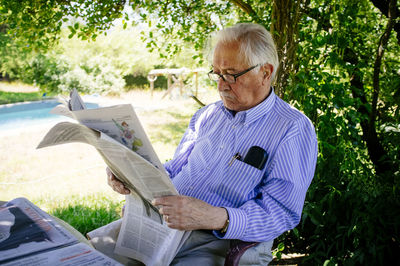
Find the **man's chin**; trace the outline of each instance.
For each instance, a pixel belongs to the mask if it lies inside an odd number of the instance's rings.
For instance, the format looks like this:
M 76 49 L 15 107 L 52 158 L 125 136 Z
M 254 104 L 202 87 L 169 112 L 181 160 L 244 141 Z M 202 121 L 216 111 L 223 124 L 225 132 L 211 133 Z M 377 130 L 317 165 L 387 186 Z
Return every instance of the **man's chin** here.
M 223 101 L 223 103 L 226 109 L 230 110 L 231 111 L 237 111 L 236 109 L 238 108 L 234 105 L 225 101 Z

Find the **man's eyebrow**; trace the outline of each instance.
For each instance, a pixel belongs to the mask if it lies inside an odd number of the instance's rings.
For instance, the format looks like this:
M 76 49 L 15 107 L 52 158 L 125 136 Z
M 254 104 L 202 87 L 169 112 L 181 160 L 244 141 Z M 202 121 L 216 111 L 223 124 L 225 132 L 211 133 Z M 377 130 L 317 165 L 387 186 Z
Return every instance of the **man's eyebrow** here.
M 221 70 L 228 71 L 239 71 L 237 69 L 233 68 L 225 68 L 227 69 L 223 69 Z M 214 69 L 214 67 L 215 66 L 211 65 L 211 68 Z

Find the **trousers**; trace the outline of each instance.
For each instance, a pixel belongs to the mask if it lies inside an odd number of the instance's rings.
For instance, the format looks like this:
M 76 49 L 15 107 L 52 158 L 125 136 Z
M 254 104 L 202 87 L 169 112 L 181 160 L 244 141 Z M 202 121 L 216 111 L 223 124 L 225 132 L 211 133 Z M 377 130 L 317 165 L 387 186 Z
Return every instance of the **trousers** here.
M 179 266 L 198 266 L 203 265 L 214 266 L 224 266 L 225 258 L 230 246 L 230 240 L 218 239 L 211 232 L 200 230 L 196 231 L 193 231 L 175 257 L 170 265 Z M 244 266 L 247 265 L 258 265 L 263 266 L 268 265 L 271 260 L 273 259 L 271 250 L 273 241 L 263 242 L 254 247 L 248 249 L 241 258 L 239 264 Z
M 211 231 L 201 230 L 192 231 L 189 237 L 184 243 L 170 264 L 174 266 L 224 266 L 225 258 L 230 246 L 230 240 L 219 239 L 212 234 Z M 121 220 L 119 220 L 110 224 L 96 236 L 88 234 L 92 239 L 90 241 L 93 246 L 99 251 L 116 260 L 125 265 L 139 266 L 143 266 L 144 264 L 136 260 L 123 256 L 114 253 L 115 244 L 120 230 Z M 257 246 L 250 248 L 243 254 L 239 263 L 242 266 L 250 265 L 254 266 L 258 265 L 263 266 L 268 265 L 271 260 L 273 259 L 271 250 L 273 241 L 259 243 Z

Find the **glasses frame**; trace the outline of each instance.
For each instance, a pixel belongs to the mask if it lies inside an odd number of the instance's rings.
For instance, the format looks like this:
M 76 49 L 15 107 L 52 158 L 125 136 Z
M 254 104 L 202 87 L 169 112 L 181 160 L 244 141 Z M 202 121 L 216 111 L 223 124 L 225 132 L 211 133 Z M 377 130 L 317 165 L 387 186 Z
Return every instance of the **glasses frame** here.
M 215 82 L 218 82 L 221 77 L 225 83 L 226 82 L 229 84 L 234 84 L 236 83 L 236 79 L 241 76 L 252 70 L 257 67 L 261 65 L 262 64 L 258 64 L 256 65 L 251 67 L 247 69 L 236 74 L 219 74 L 212 71 L 214 70 L 211 70 L 208 74 L 209 79 Z M 225 78 L 224 76 L 231 76 L 234 78 L 234 82 L 228 82 Z M 220 76 L 218 77 L 220 78 L 216 79 L 212 78 L 211 74 Z

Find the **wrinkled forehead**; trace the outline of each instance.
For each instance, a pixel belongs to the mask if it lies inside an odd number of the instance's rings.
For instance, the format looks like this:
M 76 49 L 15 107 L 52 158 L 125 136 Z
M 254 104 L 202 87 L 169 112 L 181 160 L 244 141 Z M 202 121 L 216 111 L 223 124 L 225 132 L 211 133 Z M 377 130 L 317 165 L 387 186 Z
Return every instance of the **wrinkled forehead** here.
M 234 70 L 243 68 L 243 66 L 247 66 L 246 60 L 244 56 L 242 55 L 239 42 L 235 41 L 236 42 L 219 42 L 215 47 L 214 51 L 212 64 L 214 68 L 226 69 L 230 69 Z

